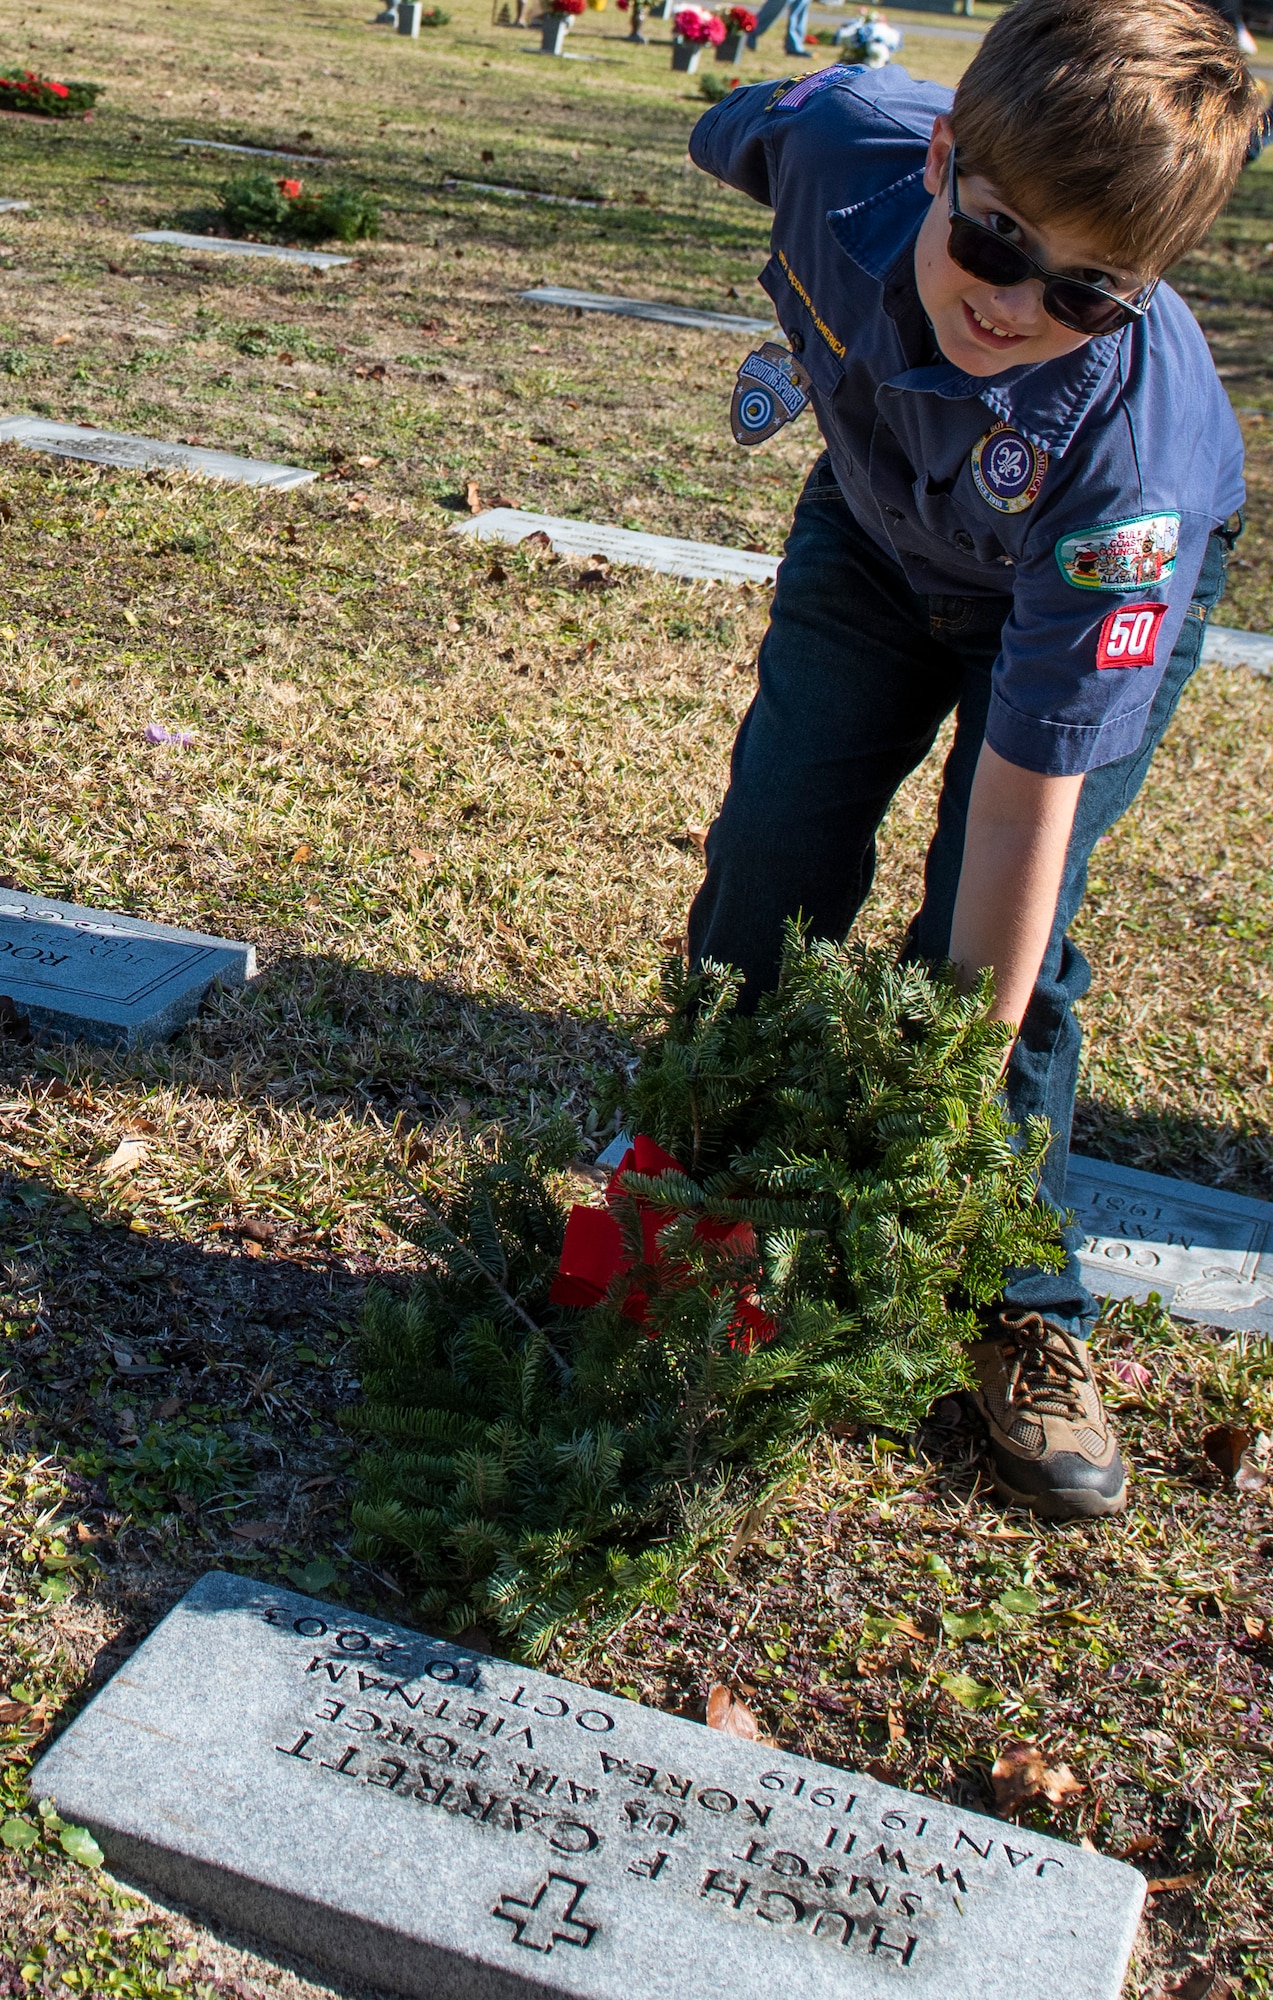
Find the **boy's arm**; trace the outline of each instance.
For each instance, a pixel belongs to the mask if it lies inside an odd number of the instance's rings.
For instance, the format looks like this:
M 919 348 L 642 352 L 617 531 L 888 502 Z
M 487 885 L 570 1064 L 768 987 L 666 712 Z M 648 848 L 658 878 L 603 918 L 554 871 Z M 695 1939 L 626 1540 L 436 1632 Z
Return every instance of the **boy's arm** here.
M 1083 775 L 1049 777 L 1007 762 L 985 743 L 980 753 L 969 807 L 961 872 L 953 919 L 950 951 L 963 983 L 971 987 L 982 968 L 993 969 L 996 993 L 992 1018 L 1021 1024 L 1050 935 Z

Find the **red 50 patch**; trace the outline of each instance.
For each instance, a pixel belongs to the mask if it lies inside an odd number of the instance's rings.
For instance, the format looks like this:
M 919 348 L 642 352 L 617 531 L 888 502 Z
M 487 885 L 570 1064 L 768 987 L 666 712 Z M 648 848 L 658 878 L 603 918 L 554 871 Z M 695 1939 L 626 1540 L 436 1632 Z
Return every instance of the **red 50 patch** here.
M 1157 635 L 1168 606 L 1161 603 L 1145 603 L 1125 606 L 1110 613 L 1101 626 L 1095 663 L 1099 669 L 1116 668 L 1137 668 L 1153 664 Z

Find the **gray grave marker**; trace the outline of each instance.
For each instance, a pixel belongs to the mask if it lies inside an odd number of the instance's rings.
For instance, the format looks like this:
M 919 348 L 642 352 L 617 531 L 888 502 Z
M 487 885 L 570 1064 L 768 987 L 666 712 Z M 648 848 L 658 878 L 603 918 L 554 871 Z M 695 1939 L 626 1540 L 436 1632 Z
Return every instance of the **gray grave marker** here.
M 6 213 L 29 210 L 31 206 L 30 201 L 14 198 L 0 198 L 0 212 Z
M 1235 668 L 1246 668 L 1263 677 L 1273 676 L 1273 635 L 1248 632 L 1209 623 L 1204 636 L 1201 658 L 1202 663 Z
M 0 893 L 0 1007 L 40 1035 L 110 1046 L 145 1044 L 168 1038 L 195 1014 L 214 982 L 241 987 L 256 971 L 254 947 L 124 915 L 99 911 L 4 889 Z
M 455 526 L 454 532 L 514 545 L 533 533 L 546 533 L 555 551 L 579 557 L 598 555 L 616 563 L 642 567 L 688 579 L 767 582 L 774 578 L 780 558 L 721 546 L 659 536 L 581 521 L 506 508 L 493 508 Z
M 186 148 L 223 151 L 233 153 L 288 160 L 298 164 L 311 164 L 321 166 L 335 164 L 328 156 L 308 156 L 277 148 L 273 149 L 229 142 L 217 142 L 204 139 L 180 138 L 173 143 Z
M 1070 1155 L 1066 1199 L 1088 1234 L 1080 1258 L 1086 1283 L 1099 1296 L 1145 1300 L 1153 1290 L 1176 1317 L 1273 1335 L 1273 1204 L 1081 1156 Z
M 222 452 L 26 416 L 0 420 L 0 442 L 8 440 L 28 449 L 129 470 L 158 467 L 195 472 L 220 481 L 287 490 L 310 482 L 317 476 L 312 470 L 240 457 Z
M 1137 1870 L 1052 1838 L 718 1732 L 263 1583 L 217 1573 L 204 1576 L 59 1739 L 32 1774 L 34 1793 L 93 1830 L 115 1872 L 367 1984 L 437 2000 L 543 2000 L 562 1993 L 594 2000 L 904 2000 L 1117 2000 L 1145 1890 Z
M 711 312 L 655 301 L 641 301 L 613 295 L 594 294 L 555 286 L 542 286 L 516 294 L 522 300 L 533 303 L 611 314 L 712 331 L 749 334 L 773 334 L 779 331 L 771 320 Z
M 136 233 L 133 240 L 221 254 L 272 259 L 319 269 L 326 269 L 349 264 L 354 260 L 349 256 L 261 243 L 253 243 L 167 230 L 154 230 Z
M 557 194 L 497 184 L 489 184 L 450 176 L 443 179 L 442 186 L 449 191 L 466 190 L 503 195 L 511 198 L 537 201 L 544 203 L 594 209 L 603 206 L 601 200 L 561 196 Z

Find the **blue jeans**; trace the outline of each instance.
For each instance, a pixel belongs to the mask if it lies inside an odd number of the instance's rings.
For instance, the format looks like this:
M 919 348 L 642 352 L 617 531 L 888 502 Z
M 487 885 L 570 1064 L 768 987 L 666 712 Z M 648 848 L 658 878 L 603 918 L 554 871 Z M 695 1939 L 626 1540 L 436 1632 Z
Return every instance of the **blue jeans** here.
M 957 716 L 925 870 L 924 900 L 908 931 L 904 952 L 935 964 L 948 957 L 972 782 L 984 735 L 993 668 L 1011 597 L 919 594 L 852 517 L 825 454 L 814 466 L 797 506 L 760 652 L 758 690 L 734 744 L 728 793 L 707 841 L 708 872 L 689 915 L 690 960 L 731 963 L 745 974 L 744 1005 L 776 982 L 784 921 L 800 913 L 812 937 L 845 938 L 872 884 L 877 830 L 901 782 L 928 754 L 947 715 Z M 1005 1079 L 1006 1097 L 1014 1119 L 1045 1115 L 1054 1135 L 1041 1178 L 1040 1197 L 1062 1210 L 1082 1033 L 1072 1008 L 1090 987 L 1090 966 L 1066 933 L 1083 901 L 1091 849 L 1134 800 L 1185 684 L 1197 666 L 1207 612 L 1221 596 L 1233 535 L 1226 528 L 1212 534 L 1191 610 L 1162 680 L 1138 751 L 1086 774 L 1077 809 L 1053 929 Z M 1066 1265 L 1060 1273 L 1013 1272 L 1004 1299 L 1086 1335 L 1097 1313 L 1077 1263 L 1082 1231 L 1065 1229 Z
M 797 55 L 806 53 L 805 36 L 811 0 L 765 0 L 758 14 L 756 26 L 747 39 L 747 46 L 754 50 L 758 38 L 770 28 L 786 8 L 788 15 L 785 48 L 787 53 Z

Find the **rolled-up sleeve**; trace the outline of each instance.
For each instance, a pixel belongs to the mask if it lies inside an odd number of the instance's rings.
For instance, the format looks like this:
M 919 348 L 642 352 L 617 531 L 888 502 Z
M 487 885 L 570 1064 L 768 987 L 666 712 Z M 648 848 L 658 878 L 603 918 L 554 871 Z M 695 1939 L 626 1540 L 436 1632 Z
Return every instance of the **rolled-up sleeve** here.
M 688 142 L 691 160 L 701 169 L 766 206 L 772 206 L 771 163 L 762 128 L 768 124 L 765 115 L 775 88 L 771 82 L 734 89 L 698 121 Z

